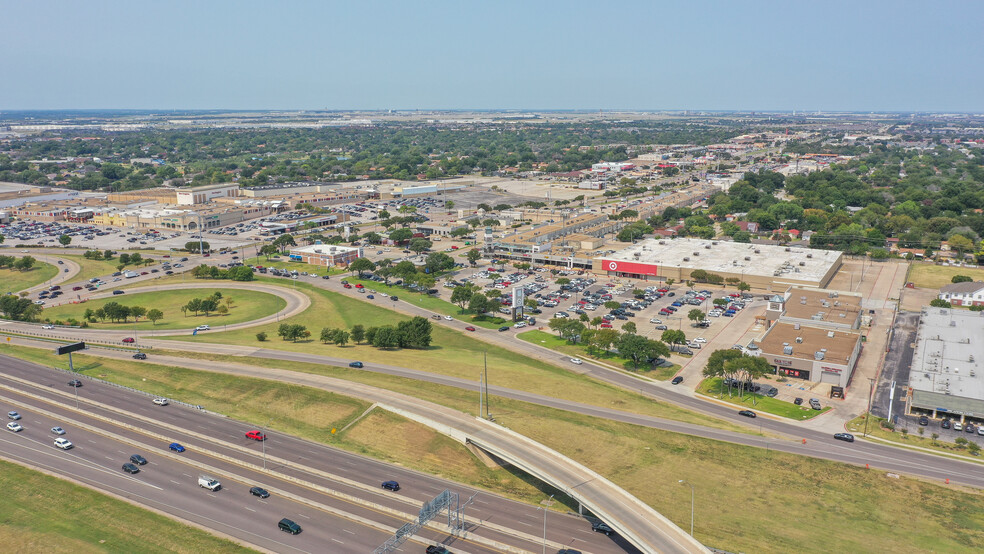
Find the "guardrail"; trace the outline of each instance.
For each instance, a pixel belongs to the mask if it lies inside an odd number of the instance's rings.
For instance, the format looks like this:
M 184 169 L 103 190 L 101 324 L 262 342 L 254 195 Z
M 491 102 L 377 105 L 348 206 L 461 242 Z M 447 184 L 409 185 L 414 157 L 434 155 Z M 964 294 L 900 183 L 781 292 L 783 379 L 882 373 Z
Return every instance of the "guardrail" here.
M 97 339 L 93 340 L 87 339 L 83 340 L 66 338 L 62 336 L 28 330 L 4 330 L 0 329 L 0 336 L 35 338 L 55 342 L 63 342 L 67 343 L 76 342 L 84 342 L 88 345 L 121 351 L 135 351 L 150 350 L 154 347 L 150 345 L 138 346 L 138 342 L 128 343 L 121 341 L 112 341 Z M 119 348 L 113 347 L 119 344 Z

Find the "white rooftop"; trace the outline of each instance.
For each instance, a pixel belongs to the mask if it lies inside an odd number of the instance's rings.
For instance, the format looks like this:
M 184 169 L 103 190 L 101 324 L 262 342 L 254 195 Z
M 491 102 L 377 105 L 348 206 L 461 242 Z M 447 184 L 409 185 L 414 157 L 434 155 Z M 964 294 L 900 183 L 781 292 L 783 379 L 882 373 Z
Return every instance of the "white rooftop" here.
M 914 393 L 913 405 L 926 408 L 943 408 L 960 413 L 984 416 L 984 353 L 984 312 L 972 312 L 960 309 L 927 308 L 922 311 L 910 372 L 910 384 Z

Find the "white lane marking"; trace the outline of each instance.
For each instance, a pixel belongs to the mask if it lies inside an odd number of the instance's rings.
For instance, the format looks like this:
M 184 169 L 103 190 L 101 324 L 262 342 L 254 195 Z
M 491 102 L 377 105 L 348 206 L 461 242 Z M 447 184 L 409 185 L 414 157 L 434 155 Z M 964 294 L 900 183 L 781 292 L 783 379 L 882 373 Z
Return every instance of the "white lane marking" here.
M 247 510 L 255 513 L 257 511 L 247 506 L 245 506 L 243 507 Z
M 344 542 L 334 538 L 331 539 L 331 540 L 339 544 L 345 544 Z
M 180 485 L 181 483 L 172 479 L 169 479 L 170 482 L 176 485 Z
M 342 529 L 343 532 L 346 532 L 355 535 L 356 533 L 347 529 Z
M 298 514 L 300 518 L 301 517 L 302 517 L 306 519 L 312 519 L 308 516 L 303 514 Z

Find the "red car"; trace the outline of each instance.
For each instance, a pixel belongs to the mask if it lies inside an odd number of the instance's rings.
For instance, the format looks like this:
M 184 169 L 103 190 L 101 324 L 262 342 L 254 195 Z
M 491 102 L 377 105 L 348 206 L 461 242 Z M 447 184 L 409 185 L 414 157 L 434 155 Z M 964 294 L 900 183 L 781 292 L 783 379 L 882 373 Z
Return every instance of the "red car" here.
M 365 287 L 361 284 L 357 284 L 356 283 L 355 288 L 360 289 Z
M 261 431 L 257 430 L 252 430 L 245 433 L 245 437 L 253 440 L 262 441 L 266 440 L 266 436 Z
M 346 283 L 342 286 L 347 289 L 353 288 L 351 287 L 353 286 L 347 283 Z
M 127 337 L 121 340 L 124 343 L 133 343 L 135 342 L 135 338 L 131 337 Z
M 83 289 L 83 287 L 81 286 L 76 286 L 71 290 L 76 291 L 78 291 Z
M 602 328 L 612 328 L 612 325 L 609 323 L 604 323 L 599 326 Z
M 465 328 L 467 331 L 471 331 L 474 332 L 476 330 L 475 327 L 469 326 Z

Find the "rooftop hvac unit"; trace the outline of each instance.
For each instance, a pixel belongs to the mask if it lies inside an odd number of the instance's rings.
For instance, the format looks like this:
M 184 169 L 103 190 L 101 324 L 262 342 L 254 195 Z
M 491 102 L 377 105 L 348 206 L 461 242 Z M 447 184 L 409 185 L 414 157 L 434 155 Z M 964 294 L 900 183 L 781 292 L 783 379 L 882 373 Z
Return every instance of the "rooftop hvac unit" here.
M 755 248 L 754 253 L 758 254 L 760 253 L 760 249 L 756 249 Z
M 800 325 L 799 323 L 795 323 L 794 325 L 794 329 L 796 330 L 800 330 Z
M 801 299 L 800 302 L 802 305 L 806 305 L 806 303 L 807 303 L 805 299 Z
M 783 349 L 783 353 L 786 355 L 791 355 L 793 354 L 793 350 L 792 346 L 785 346 Z
M 830 295 L 832 298 L 836 298 L 840 296 L 839 295 L 838 292 L 834 291 L 830 293 Z
M 785 250 L 786 252 L 790 252 L 792 250 L 788 247 L 786 247 Z
M 949 324 L 952 327 L 956 327 L 956 321 L 950 321 Z
M 833 331 L 828 331 L 827 335 L 829 339 L 830 338 L 834 338 L 835 334 Z
M 830 307 L 829 301 L 823 300 L 822 299 L 821 304 L 824 307 Z
M 710 249 L 711 247 L 711 245 L 705 245 L 705 247 L 704 245 L 705 249 Z
M 806 264 L 805 262 L 801 261 L 800 263 L 799 261 L 799 266 L 805 266 Z
M 640 252 L 636 252 L 632 255 L 636 258 L 640 258 L 641 254 Z
M 718 245 L 718 242 L 716 241 L 712 241 L 712 245 Z
M 823 319 L 823 315 L 820 313 L 819 313 L 811 316 L 811 319 L 815 321 L 820 321 Z
M 812 258 L 813 256 L 813 254 L 809 253 L 805 256 L 808 258 Z
M 796 337 L 795 340 L 796 343 L 801 343 L 803 342 L 803 338 L 801 337 Z
M 665 240 L 660 240 L 659 243 L 660 245 L 664 245 L 666 244 Z
M 789 343 L 787 342 L 783 342 L 783 346 L 789 346 Z
M 748 256 L 747 256 L 745 257 L 744 258 L 745 261 L 749 261 L 752 259 Z
M 833 303 L 834 306 L 839 306 L 839 301 L 834 301 L 834 305 Z
M 689 262 L 690 260 L 690 258 L 688 257 L 684 257 L 683 260 L 685 262 Z
M 697 251 L 694 251 L 693 254 L 694 256 L 698 256 L 701 254 Z
M 815 360 L 819 361 L 824 359 L 825 357 L 825 353 L 820 351 L 818 351 L 814 353 Z
M 840 318 L 846 318 L 846 313 L 842 312 L 839 315 Z
M 821 352 L 827 352 L 827 349 L 825 348 L 821 348 Z

